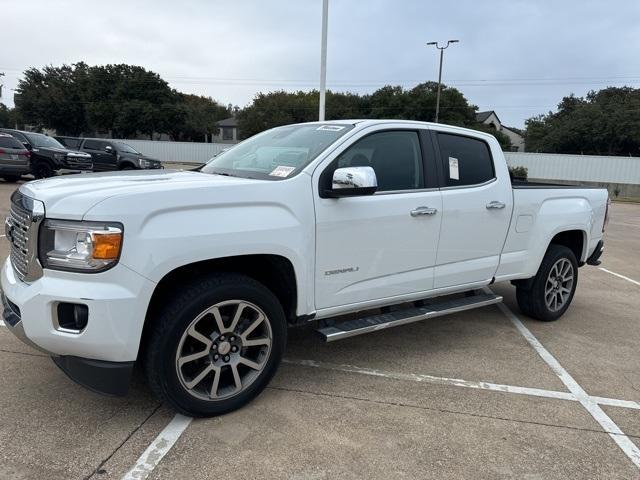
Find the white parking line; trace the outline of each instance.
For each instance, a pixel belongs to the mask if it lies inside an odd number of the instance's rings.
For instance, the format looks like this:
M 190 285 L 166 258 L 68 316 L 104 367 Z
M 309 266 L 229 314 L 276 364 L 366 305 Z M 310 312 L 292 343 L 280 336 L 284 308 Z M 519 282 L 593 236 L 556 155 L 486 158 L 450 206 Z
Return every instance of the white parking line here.
M 517 316 L 504 304 L 498 304 L 498 308 L 507 316 L 538 354 L 548 365 L 588 412 L 593 417 L 634 464 L 634 465 L 640 469 L 640 449 L 628 438 L 608 415 L 603 411 L 594 398 L 588 395 L 585 391 L 575 380 L 525 326 Z
M 5 324 L 3 320 L 0 320 L 0 327 L 5 327 Z
M 617 273 L 609 270 L 602 267 L 598 267 L 598 269 L 605 272 L 625 280 L 630 282 L 636 285 L 640 286 L 640 282 L 632 279 L 623 275 Z
M 293 365 L 350 373 L 408 381 L 445 385 L 524 395 L 572 401 L 580 401 L 573 393 L 551 390 L 517 386 L 479 381 L 470 381 L 459 379 L 421 374 L 409 374 L 385 371 L 359 367 L 351 365 L 342 365 L 311 360 L 293 359 L 284 359 L 282 363 Z M 628 400 L 622 400 L 604 397 L 591 397 L 596 403 L 609 406 L 640 410 L 640 403 Z
M 145 480 L 153 470 L 173 446 L 181 435 L 191 422 L 193 418 L 184 416 L 180 414 L 176 414 L 172 420 L 154 440 L 139 458 L 133 468 L 123 476 L 123 480 Z

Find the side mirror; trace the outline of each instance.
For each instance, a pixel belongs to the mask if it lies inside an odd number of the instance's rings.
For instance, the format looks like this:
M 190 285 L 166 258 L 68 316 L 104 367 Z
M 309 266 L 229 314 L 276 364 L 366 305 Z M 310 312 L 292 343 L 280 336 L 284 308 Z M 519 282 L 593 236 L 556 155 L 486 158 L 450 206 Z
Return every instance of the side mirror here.
M 108 153 L 113 153 L 113 147 L 109 145 L 108 145 L 106 146 L 105 146 L 104 150 Z
M 22 142 L 26 149 L 30 151 L 32 150 L 32 146 L 27 142 Z
M 334 171 L 332 181 L 332 186 L 330 191 L 326 192 L 327 196 L 335 198 L 346 196 L 351 196 L 372 195 L 377 189 L 377 180 L 375 172 L 372 167 L 364 166 L 354 167 L 339 168 Z

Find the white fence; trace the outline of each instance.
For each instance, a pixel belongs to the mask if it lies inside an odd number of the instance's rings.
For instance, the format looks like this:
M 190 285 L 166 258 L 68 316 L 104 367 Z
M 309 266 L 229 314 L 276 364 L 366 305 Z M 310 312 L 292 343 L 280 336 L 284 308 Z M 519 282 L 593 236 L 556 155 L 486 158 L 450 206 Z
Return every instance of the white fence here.
M 145 155 L 158 159 L 164 162 L 174 162 L 199 164 L 207 162 L 211 158 L 232 145 L 228 144 L 162 141 L 140 140 L 132 140 L 128 139 L 122 141 L 132 146 L 132 147 Z
M 640 185 L 640 157 L 604 156 L 578 155 L 550 154 L 509 152 L 505 154 L 509 166 L 525 166 L 528 170 L 528 177 L 532 179 L 557 180 L 562 180 L 580 182 L 610 183 Z

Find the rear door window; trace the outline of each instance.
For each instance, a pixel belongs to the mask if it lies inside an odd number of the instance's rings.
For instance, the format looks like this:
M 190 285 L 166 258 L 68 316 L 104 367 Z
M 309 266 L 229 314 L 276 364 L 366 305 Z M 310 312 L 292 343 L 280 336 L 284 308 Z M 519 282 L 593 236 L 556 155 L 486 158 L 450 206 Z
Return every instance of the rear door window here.
M 24 150 L 24 146 L 18 140 L 13 137 L 9 136 L 0 136 L 0 148 L 16 149 L 23 150 Z
M 479 139 L 451 134 L 437 133 L 444 176 L 444 186 L 470 186 L 484 183 L 495 178 L 494 166 L 489 147 L 487 143 Z
M 85 140 L 83 147 L 84 149 L 91 150 L 100 150 L 100 143 L 102 142 L 95 140 Z

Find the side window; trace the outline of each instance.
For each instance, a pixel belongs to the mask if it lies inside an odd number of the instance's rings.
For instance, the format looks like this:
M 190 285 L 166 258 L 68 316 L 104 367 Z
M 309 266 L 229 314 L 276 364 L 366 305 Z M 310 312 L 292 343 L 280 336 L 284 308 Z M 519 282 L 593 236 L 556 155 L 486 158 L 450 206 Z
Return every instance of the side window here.
M 330 170 L 337 168 L 363 166 L 369 166 L 373 168 L 376 174 L 378 185 L 378 191 L 387 191 L 417 189 L 424 187 L 423 164 L 418 133 L 414 131 L 384 131 L 367 136 L 358 141 L 339 156 Z
M 481 184 L 495 178 L 495 173 L 492 159 L 488 145 L 482 140 L 457 135 L 438 133 L 438 140 L 443 167 L 445 186 L 460 186 Z
M 89 150 L 99 150 L 100 148 L 99 146 L 100 142 L 95 140 L 85 140 L 83 148 Z
M 24 143 L 31 143 L 27 141 L 26 137 L 21 134 L 17 132 L 6 132 L 15 138 L 22 144 L 24 145 Z

